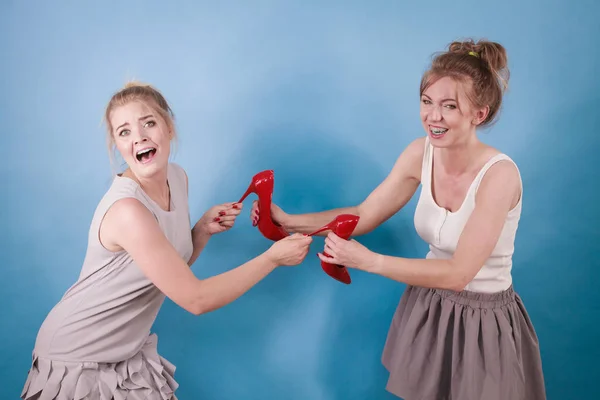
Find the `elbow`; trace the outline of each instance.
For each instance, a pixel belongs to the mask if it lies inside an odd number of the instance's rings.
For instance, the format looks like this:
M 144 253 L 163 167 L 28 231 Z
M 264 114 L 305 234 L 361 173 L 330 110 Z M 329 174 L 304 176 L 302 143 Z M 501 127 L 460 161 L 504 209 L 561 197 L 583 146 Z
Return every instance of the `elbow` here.
M 199 303 L 193 303 L 186 307 L 185 306 L 186 311 L 187 311 L 196 316 L 202 315 L 206 312 L 204 307 Z
M 448 269 L 448 273 L 443 283 L 443 289 L 451 290 L 458 292 L 463 291 L 472 279 L 470 275 L 463 271 L 459 268 L 451 261 Z
M 210 312 L 214 310 L 216 307 L 210 307 L 205 300 L 199 299 L 195 301 L 194 301 L 186 307 L 185 308 L 187 311 L 196 316 L 199 316 Z
M 463 282 L 465 281 L 454 279 L 456 280 L 449 280 L 445 286 L 444 289 L 445 289 L 457 292 L 463 291 L 466 286 L 468 283 Z
M 192 292 L 192 296 L 189 297 L 185 303 L 180 306 L 193 315 L 198 316 L 207 313 L 216 309 L 213 305 L 206 293 L 206 289 L 204 286 L 202 281 L 198 280 L 197 285 Z
M 358 223 L 351 236 L 361 236 L 370 233 L 378 226 L 371 221 L 370 221 L 362 210 L 360 205 L 355 207 L 353 213 L 359 217 Z

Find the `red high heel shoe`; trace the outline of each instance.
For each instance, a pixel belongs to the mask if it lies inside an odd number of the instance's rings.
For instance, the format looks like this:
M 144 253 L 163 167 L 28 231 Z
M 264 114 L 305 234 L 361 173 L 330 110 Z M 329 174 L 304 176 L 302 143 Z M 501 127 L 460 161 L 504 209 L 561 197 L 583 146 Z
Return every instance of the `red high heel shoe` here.
M 258 173 L 254 176 L 247 190 L 239 201 L 239 203 L 243 202 L 246 197 L 251 193 L 257 193 L 259 200 L 259 208 L 262 212 L 259 214 L 258 227 L 259 231 L 267 238 L 274 241 L 280 240 L 289 235 L 289 234 L 281 225 L 277 224 L 272 220 L 270 212 L 271 208 L 272 196 L 274 184 L 274 174 L 273 170 L 266 170 Z
M 314 232 L 308 235 L 311 236 L 326 230 L 330 230 L 343 239 L 348 240 L 357 225 L 359 220 L 359 216 L 348 214 L 339 214 L 333 221 Z M 351 284 L 351 278 L 346 267 L 341 265 L 327 263 L 321 260 L 322 269 L 331 277 L 343 283 L 347 284 Z M 325 257 L 329 255 L 324 252 Z

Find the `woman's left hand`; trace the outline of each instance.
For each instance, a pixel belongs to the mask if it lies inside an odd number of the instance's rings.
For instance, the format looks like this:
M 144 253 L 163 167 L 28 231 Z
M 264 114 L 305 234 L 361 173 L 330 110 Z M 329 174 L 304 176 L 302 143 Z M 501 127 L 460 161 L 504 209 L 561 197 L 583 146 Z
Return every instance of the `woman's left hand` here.
M 361 270 L 368 271 L 372 268 L 377 258 L 377 254 L 373 252 L 355 240 L 346 240 L 341 238 L 332 232 L 330 232 L 325 239 L 324 253 L 327 253 L 328 257 L 321 253 L 317 254 L 322 261 L 329 263 L 340 265 Z
M 201 234 L 208 235 L 212 235 L 223 232 L 232 228 L 238 215 L 239 215 L 244 204 L 240 203 L 227 203 L 214 206 L 205 213 L 196 224 L 195 229 Z

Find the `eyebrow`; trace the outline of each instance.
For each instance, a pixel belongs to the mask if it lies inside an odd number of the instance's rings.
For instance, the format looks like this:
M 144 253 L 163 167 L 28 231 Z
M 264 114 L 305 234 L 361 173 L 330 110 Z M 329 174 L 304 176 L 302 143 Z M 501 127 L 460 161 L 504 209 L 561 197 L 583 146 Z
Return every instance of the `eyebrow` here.
M 152 113 L 147 115 L 140 118 L 139 117 L 139 121 L 140 121 L 153 117 Z M 130 124 L 127 122 L 125 122 L 125 123 L 116 128 L 115 131 L 117 131 L 121 128 L 126 126 Z
M 452 98 L 444 98 L 446 99 L 442 99 L 441 102 L 451 101 L 455 102 L 459 102 L 456 99 Z M 431 100 L 431 97 L 425 94 L 422 95 L 425 97 L 426 97 Z

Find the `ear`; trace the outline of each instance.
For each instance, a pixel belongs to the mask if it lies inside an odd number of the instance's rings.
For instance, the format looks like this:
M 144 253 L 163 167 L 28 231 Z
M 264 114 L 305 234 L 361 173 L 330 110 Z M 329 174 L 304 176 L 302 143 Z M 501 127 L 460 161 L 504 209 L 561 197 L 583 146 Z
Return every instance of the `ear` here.
M 480 109 L 476 112 L 474 117 L 472 123 L 477 126 L 481 124 L 487 117 L 489 114 L 489 106 L 485 106 L 485 107 Z

